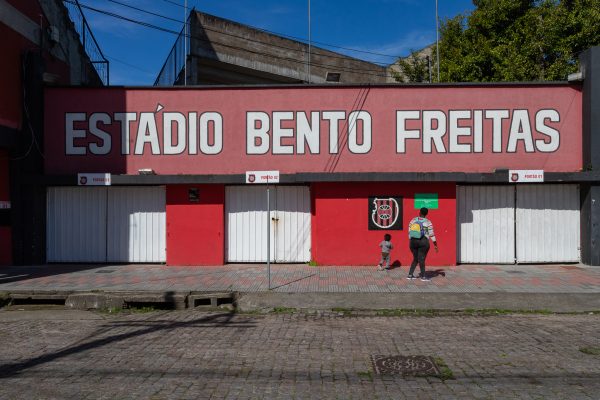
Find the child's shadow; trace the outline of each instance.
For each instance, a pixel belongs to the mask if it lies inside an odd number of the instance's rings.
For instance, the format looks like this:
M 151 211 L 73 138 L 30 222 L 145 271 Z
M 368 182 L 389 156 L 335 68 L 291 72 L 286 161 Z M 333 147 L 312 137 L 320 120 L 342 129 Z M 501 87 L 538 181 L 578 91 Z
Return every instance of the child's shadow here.
M 400 268 L 401 266 L 401 264 L 399 260 L 394 260 L 390 265 L 388 269 L 391 270 L 396 268 Z

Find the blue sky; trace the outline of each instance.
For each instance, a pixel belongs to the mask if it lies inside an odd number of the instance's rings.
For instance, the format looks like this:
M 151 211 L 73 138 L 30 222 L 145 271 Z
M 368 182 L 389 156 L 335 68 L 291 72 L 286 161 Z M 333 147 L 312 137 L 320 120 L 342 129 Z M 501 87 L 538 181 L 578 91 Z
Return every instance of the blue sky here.
M 396 56 L 405 56 L 413 49 L 419 49 L 435 41 L 435 0 L 311 0 L 311 41 Z M 176 39 L 175 35 L 144 27 L 95 12 L 84 8 L 84 13 L 103 52 L 110 62 L 110 80 L 112 85 L 152 85 Z M 308 38 L 308 0 L 188 0 L 188 7 L 231 20 L 287 35 L 303 38 Z M 125 7 L 110 0 L 79 0 L 81 5 L 86 5 L 172 30 L 181 31 L 184 14 L 184 0 L 115 0 L 160 15 L 160 17 Z M 438 10 L 441 19 L 468 12 L 474 8 L 471 0 L 439 0 Z M 331 48 L 329 49 L 370 61 L 392 64 L 394 57 L 377 56 L 345 50 Z M 321 47 L 330 48 L 325 45 L 317 44 Z M 177 19 L 177 22 L 165 18 Z

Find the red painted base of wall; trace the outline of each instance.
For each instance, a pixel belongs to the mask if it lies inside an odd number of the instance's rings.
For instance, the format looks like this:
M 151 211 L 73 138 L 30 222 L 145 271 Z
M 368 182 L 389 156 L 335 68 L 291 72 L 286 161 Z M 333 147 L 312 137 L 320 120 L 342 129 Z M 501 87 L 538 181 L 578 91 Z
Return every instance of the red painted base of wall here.
M 167 265 L 222 265 L 224 261 L 224 245 L 225 241 L 224 222 L 224 209 L 225 193 L 223 185 L 169 185 L 167 189 L 166 217 L 167 221 Z M 198 188 L 199 199 L 198 203 L 190 201 L 188 192 L 190 188 Z
M 432 248 L 427 259 L 427 266 L 456 265 L 456 187 L 454 183 L 318 183 L 311 186 L 312 206 L 312 257 L 319 265 L 376 265 L 379 260 L 380 250 L 378 246 L 385 233 L 390 233 L 395 247 L 392 253 L 392 261 L 402 266 L 410 265 L 412 258 L 408 245 L 407 224 L 419 212 L 414 207 L 414 193 L 438 193 L 439 208 L 430 210 L 429 217 L 434 225 L 440 251 L 436 254 Z M 167 189 L 167 265 L 223 265 L 225 258 L 225 191 L 223 185 L 169 185 Z M 388 231 L 368 231 L 368 197 L 383 196 L 403 197 L 402 230 Z M 198 188 L 199 202 L 191 203 L 187 193 L 190 188 Z
M 408 245 L 407 226 L 411 219 L 419 214 L 414 207 L 414 193 L 438 193 L 439 208 L 430 210 L 428 218 L 432 221 L 439 247 L 439 253 L 435 253 L 433 246 L 427 258 L 427 266 L 456 265 L 456 187 L 454 183 L 415 183 L 409 182 L 379 183 L 317 183 L 312 185 L 313 206 L 312 211 L 312 257 L 319 265 L 375 265 L 379 262 L 380 252 L 378 245 L 383 239 L 385 233 L 391 233 L 394 249 L 391 254 L 391 262 L 405 266 L 410 265 L 412 258 Z M 391 231 L 375 230 L 368 230 L 368 196 L 401 196 L 403 200 L 402 230 Z

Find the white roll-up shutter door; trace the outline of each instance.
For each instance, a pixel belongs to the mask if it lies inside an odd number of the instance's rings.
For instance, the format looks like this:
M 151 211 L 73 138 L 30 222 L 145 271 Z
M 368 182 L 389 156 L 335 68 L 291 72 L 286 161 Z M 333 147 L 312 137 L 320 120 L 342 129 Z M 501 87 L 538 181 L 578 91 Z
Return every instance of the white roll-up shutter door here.
M 515 263 L 515 244 L 514 225 L 515 203 L 513 186 L 458 186 L 457 191 L 459 244 L 458 249 L 459 263 Z
M 49 187 L 47 191 L 47 221 L 46 228 L 47 262 L 106 262 L 106 213 L 107 187 Z
M 270 236 L 270 261 L 275 262 L 305 262 L 310 261 L 311 226 L 310 222 L 310 195 L 309 188 L 305 186 L 271 186 L 270 191 L 271 213 L 267 219 L 267 190 L 265 185 L 257 186 L 231 186 L 226 188 L 227 242 L 227 262 L 267 262 L 267 223 L 271 223 Z
M 529 263 L 542 262 L 578 262 L 580 258 L 580 201 L 578 185 L 556 184 L 542 184 L 538 185 L 517 185 L 517 215 L 516 219 L 517 233 L 517 262 Z
M 47 204 L 47 262 L 166 262 L 166 203 L 164 187 L 52 187 L 48 189 Z
M 166 262 L 166 203 L 164 187 L 110 187 L 108 198 L 108 223 L 107 262 Z

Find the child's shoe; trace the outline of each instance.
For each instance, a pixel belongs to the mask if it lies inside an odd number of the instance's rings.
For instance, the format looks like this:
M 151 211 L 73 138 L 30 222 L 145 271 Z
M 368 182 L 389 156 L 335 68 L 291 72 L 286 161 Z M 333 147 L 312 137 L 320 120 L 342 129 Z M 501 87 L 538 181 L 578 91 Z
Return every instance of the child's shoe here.
M 417 278 L 413 275 L 408 275 L 406 279 L 411 280 L 413 280 Z

